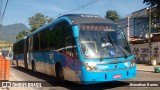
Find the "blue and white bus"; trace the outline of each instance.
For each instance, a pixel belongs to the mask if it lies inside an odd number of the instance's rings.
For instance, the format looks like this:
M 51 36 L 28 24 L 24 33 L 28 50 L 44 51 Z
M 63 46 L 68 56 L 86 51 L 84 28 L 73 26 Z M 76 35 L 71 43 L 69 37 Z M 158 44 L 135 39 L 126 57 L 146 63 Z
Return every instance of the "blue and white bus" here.
M 43 73 L 54 76 L 60 80 L 64 80 L 80 82 L 83 84 L 89 84 L 108 81 L 121 80 L 128 79 L 136 77 L 136 67 L 134 57 L 132 53 L 131 49 L 123 33 L 119 28 L 117 24 L 113 21 L 108 19 L 102 18 L 100 16 L 87 14 L 69 14 L 61 16 L 52 22 L 40 28 L 24 38 L 18 41 L 13 45 L 14 59 L 17 63 L 17 65 L 34 71 Z

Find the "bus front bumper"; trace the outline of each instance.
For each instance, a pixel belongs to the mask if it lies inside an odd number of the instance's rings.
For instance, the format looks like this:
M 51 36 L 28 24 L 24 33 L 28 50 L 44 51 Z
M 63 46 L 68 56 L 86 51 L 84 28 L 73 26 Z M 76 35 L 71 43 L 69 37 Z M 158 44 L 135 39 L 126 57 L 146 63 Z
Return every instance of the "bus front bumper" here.
M 114 70 L 110 71 L 96 71 L 98 72 L 94 71 L 87 71 L 85 67 L 82 68 L 82 75 L 81 79 L 83 84 L 91 84 L 104 82 L 111 81 L 116 81 L 121 80 L 128 79 L 136 77 L 136 66 L 134 66 L 134 67 L 126 69 L 115 70 L 113 71 Z

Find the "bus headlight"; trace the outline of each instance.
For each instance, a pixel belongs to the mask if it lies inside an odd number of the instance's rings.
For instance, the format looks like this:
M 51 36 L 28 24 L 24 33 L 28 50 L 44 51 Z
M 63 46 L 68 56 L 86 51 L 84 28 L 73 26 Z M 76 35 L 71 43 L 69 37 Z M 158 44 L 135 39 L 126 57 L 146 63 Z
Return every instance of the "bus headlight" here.
M 89 71 L 91 71 L 93 69 L 89 66 L 88 66 L 85 68 Z
M 86 69 L 89 71 L 96 71 L 98 69 L 96 67 L 86 66 Z
M 86 70 L 91 71 L 96 71 L 97 70 L 96 65 L 95 63 L 85 63 Z
M 135 65 L 135 59 L 132 59 L 131 62 L 131 67 L 134 67 Z

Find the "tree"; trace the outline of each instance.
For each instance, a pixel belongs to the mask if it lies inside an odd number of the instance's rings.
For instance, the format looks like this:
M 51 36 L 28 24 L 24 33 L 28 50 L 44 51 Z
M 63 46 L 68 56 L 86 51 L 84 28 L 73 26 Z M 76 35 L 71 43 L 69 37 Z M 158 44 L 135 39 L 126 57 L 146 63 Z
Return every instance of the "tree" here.
M 151 15 L 151 20 L 152 26 L 155 30 L 159 30 L 160 28 L 160 26 L 158 22 L 160 21 L 160 0 L 144 0 L 143 3 L 147 3 L 145 4 L 150 5 L 151 9 L 151 13 L 150 11 Z
M 110 19 L 117 22 L 118 21 L 120 17 L 118 13 L 116 11 L 112 10 L 108 10 L 106 13 L 106 18 Z
M 156 7 L 160 9 L 160 0 L 144 0 L 143 3 L 147 3 L 146 4 L 151 6 L 152 7 Z
M 26 33 L 24 29 L 23 31 L 19 32 L 17 36 L 16 37 L 16 41 L 26 36 Z
M 45 16 L 41 13 L 36 13 L 35 15 L 28 18 L 30 27 L 31 27 L 31 29 L 29 33 L 33 32 L 34 31 L 40 27 L 46 24 L 47 23 L 51 22 L 51 21 L 54 19 L 47 16 Z M 17 36 L 16 35 L 16 40 L 18 40 L 26 36 L 27 34 L 24 29 L 23 31 L 19 32 Z
M 44 15 L 41 13 L 36 13 L 35 15 L 28 18 L 29 22 L 29 24 L 31 28 L 30 32 L 32 32 L 39 28 L 40 27 L 46 24 L 47 23 L 51 22 L 53 19 L 54 18 L 49 18 L 49 17 Z

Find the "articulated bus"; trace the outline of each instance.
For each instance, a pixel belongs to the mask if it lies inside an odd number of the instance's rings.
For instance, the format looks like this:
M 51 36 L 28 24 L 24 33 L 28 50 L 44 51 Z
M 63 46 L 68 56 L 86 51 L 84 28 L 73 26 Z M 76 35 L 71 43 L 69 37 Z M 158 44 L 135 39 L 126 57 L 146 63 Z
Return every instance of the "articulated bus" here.
M 119 28 L 117 24 L 113 21 L 108 19 L 102 18 L 100 16 L 87 14 L 68 14 L 61 16 L 50 23 L 40 28 L 32 33 L 28 35 L 24 38 L 14 43 L 13 47 L 14 57 L 15 62 L 16 61 L 17 65 L 31 70 L 34 72 L 39 72 L 54 76 L 60 80 L 66 80 L 75 82 L 79 82 L 83 84 L 90 84 L 102 82 L 113 81 L 128 79 L 136 77 L 136 67 L 134 57 L 131 50 L 130 46 L 125 37 L 123 33 Z

